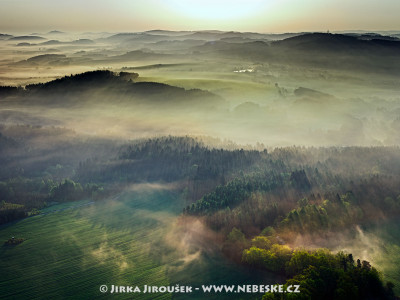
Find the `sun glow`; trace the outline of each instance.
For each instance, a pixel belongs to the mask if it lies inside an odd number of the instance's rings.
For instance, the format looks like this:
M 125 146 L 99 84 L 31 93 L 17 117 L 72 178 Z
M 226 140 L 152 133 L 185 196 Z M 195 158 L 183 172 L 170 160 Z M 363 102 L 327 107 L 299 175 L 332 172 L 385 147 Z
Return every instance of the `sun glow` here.
M 166 0 L 165 3 L 170 10 L 190 18 L 203 19 L 225 19 L 223 20 L 248 17 L 258 13 L 260 9 L 266 6 L 266 1 L 258 0 L 238 0 L 234 1 L 224 0 L 215 1 L 209 0 L 188 0 L 184 1 L 178 0 Z

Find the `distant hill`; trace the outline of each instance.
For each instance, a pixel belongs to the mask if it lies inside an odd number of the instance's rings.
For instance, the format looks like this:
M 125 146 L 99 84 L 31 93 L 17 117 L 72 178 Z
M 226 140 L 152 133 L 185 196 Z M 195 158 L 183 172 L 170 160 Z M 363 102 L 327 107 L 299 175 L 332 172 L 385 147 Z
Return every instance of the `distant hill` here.
M 144 45 L 148 43 L 154 43 L 160 41 L 164 41 L 173 40 L 181 37 L 172 34 L 170 35 L 161 33 L 156 35 L 156 32 L 151 33 L 145 32 L 142 33 L 119 33 L 105 38 L 101 38 L 97 40 L 101 42 L 111 43 L 116 44 L 114 43 L 119 43 L 127 47 L 136 47 L 132 49 L 134 49 L 140 45 Z
M 271 40 L 281 40 L 286 39 L 292 37 L 299 36 L 305 34 L 304 32 L 302 33 L 290 33 L 272 34 L 263 34 L 264 37 Z
M 40 43 L 40 45 L 58 45 L 63 43 L 57 40 L 50 40 L 45 42 Z
M 39 36 L 35 36 L 33 35 L 31 36 L 18 36 L 10 38 L 9 40 L 24 40 L 28 41 L 30 40 L 34 41 L 41 40 L 45 40 L 45 38 Z
M 150 44 L 149 47 L 151 47 L 151 49 L 157 50 L 161 49 L 162 50 L 171 50 L 171 49 L 175 50 L 179 50 L 188 49 L 196 46 L 200 46 L 207 42 L 204 40 L 176 40 L 170 41 L 172 40 L 164 41 L 166 40 L 162 41 L 159 41 L 155 43 Z
M 1 34 L 0 32 L 0 40 L 4 40 L 12 38 L 14 36 L 7 34 Z
M 171 55 L 166 54 L 147 52 L 145 52 L 141 50 L 135 50 L 133 51 L 127 52 L 126 54 L 115 56 L 109 58 L 110 60 L 119 61 L 128 61 L 132 60 L 132 61 L 156 59 L 165 58 Z
M 226 37 L 227 36 L 222 36 L 222 32 L 204 31 L 199 31 L 201 32 L 196 32 L 188 34 L 182 37 L 186 38 L 184 39 L 203 40 L 218 40 L 222 37 Z
M 185 31 L 178 31 L 160 30 L 150 30 L 145 32 L 145 33 L 159 35 L 177 36 L 186 34 L 189 32 Z
M 73 41 L 70 43 L 75 44 L 86 45 L 91 44 L 95 44 L 95 42 L 89 39 L 79 39 L 74 41 Z
M 21 47 L 22 46 L 32 46 L 36 44 L 32 44 L 27 42 L 21 42 L 23 43 L 19 43 L 15 46 Z
M 133 46 L 136 43 L 145 43 L 161 41 L 172 40 L 177 38 L 174 36 L 159 35 L 153 34 L 141 33 L 143 34 L 138 34 L 130 37 L 120 42 L 123 42 L 124 44 L 128 43 L 132 43 Z
M 57 60 L 61 59 L 66 58 L 66 56 L 62 54 L 43 54 L 45 55 L 40 55 L 32 57 L 26 60 L 29 62 L 36 62 L 40 63 Z
M 79 39 L 69 42 L 62 42 L 58 40 L 51 40 L 44 42 L 38 44 L 41 45 L 66 45 L 70 44 L 83 45 L 89 45 L 94 44 L 96 43 L 92 40 L 88 39 Z
M 119 33 L 112 35 L 106 38 L 106 40 L 117 40 L 130 38 L 138 35 L 140 33 Z
M 315 67 L 339 69 L 347 69 L 355 71 L 366 71 L 377 72 L 396 73 L 400 71 L 400 40 L 394 39 L 386 39 L 376 38 L 366 39 L 362 37 L 352 35 L 321 33 L 306 33 L 281 40 L 269 42 L 261 41 L 246 41 L 242 43 L 232 42 L 228 40 L 213 41 L 191 48 L 197 53 L 206 57 L 210 55 L 224 57 L 229 56 L 238 59 L 272 63 L 277 62 L 285 64 L 286 63 L 311 67 Z
M 300 87 L 294 90 L 294 94 L 297 98 L 296 102 L 295 100 L 295 105 L 301 105 L 310 104 L 312 108 L 313 107 L 316 108 L 315 104 L 316 105 L 326 105 L 339 104 L 340 106 L 340 101 L 333 96 L 319 91 L 303 87 Z
M 283 58 L 289 61 L 304 65 L 309 65 L 327 68 L 346 69 L 357 71 L 383 72 L 388 73 L 392 72 L 396 73 L 400 71 L 400 41 L 394 40 L 373 39 L 367 40 L 354 36 L 338 34 L 318 33 L 310 33 L 271 43 L 272 54 L 279 59 Z
M 400 48 L 400 40 L 393 39 L 391 40 L 376 39 L 373 38 L 369 39 L 362 38 L 366 36 L 355 36 L 338 34 L 316 33 L 310 33 L 289 38 L 272 43 L 274 47 L 286 48 L 290 48 L 290 50 L 310 51 L 317 52 L 346 52 L 346 54 L 351 54 L 363 52 L 369 52 L 390 51 L 397 52 Z
M 191 109 L 197 108 L 209 109 L 214 108 L 225 103 L 222 98 L 207 91 L 197 89 L 187 90 L 182 88 L 155 82 L 137 82 L 129 80 L 131 77 L 134 81 L 138 74 L 125 72 L 117 73 L 105 70 L 98 70 L 64 77 L 45 83 L 27 85 L 24 90 L 8 87 L 0 87 L 0 97 L 2 89 L 6 97 L 8 94 L 15 95 L 17 91 L 22 100 L 27 100 L 30 105 L 39 104 L 66 105 L 68 106 L 100 103 L 120 103 L 120 102 L 145 105 L 149 106 L 156 105 L 156 108 L 163 107 L 168 108 L 169 104 L 178 103 L 180 109 L 188 108 Z M 46 59 L 41 56 L 34 59 Z M 100 96 L 94 96 L 98 92 Z
M 64 65 L 69 63 L 70 60 L 71 59 L 62 54 L 60 54 L 48 53 L 50 54 L 45 54 L 34 56 L 25 60 L 20 61 L 15 63 L 15 65 L 20 66 L 35 66 L 39 65 L 43 66 L 50 65 Z M 54 51 L 52 52 L 58 51 L 57 49 L 48 49 Z
M 396 37 L 383 35 L 376 33 L 368 33 L 366 34 L 347 34 L 349 35 L 357 37 L 358 39 L 365 40 L 383 40 L 396 41 L 400 41 L 400 39 Z
M 217 41 L 225 39 L 236 39 L 236 43 L 240 39 L 247 40 L 245 39 L 254 40 L 278 40 L 302 34 L 300 33 L 270 34 L 266 34 L 249 32 L 220 31 L 216 30 L 186 31 L 151 30 L 151 31 L 132 33 L 118 33 L 104 39 L 99 39 L 102 40 L 122 43 L 125 45 L 129 44 L 137 46 L 138 43 L 151 43 L 171 41 L 197 40 L 198 41 Z
M 312 89 L 301 87 L 298 88 L 294 90 L 294 95 L 298 97 L 301 97 L 305 96 L 315 98 L 332 97 L 331 95 L 317 91 Z
M 48 34 L 64 34 L 66 33 L 56 30 L 54 30 L 47 33 Z
M 263 60 L 271 58 L 271 48 L 269 43 L 261 41 L 253 41 L 240 43 L 232 42 L 228 42 L 224 40 L 220 40 L 218 41 L 211 41 L 206 43 L 200 46 L 194 47 L 191 49 L 196 52 L 203 53 L 207 56 L 211 55 L 228 56 L 233 56 L 234 58 L 241 59 Z

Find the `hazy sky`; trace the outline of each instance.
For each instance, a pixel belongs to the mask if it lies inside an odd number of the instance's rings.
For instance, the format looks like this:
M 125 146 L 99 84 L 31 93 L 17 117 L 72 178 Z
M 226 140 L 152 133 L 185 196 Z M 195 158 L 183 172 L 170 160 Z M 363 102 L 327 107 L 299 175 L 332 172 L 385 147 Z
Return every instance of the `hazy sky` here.
M 187 30 L 206 29 L 214 29 L 244 31 L 273 32 L 285 32 L 339 30 L 400 30 L 399 16 L 400 8 L 400 0 L 221 0 L 63 0 L 0 0 L 0 32 L 36 32 L 52 30 L 79 31 L 140 31 L 154 29 Z

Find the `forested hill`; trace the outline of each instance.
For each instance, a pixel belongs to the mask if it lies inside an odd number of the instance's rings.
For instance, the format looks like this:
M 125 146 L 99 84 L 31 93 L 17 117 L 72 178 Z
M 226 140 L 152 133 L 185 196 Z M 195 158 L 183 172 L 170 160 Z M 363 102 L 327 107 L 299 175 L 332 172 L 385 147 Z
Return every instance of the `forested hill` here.
M 213 185 L 223 183 L 234 175 L 239 172 L 249 172 L 258 165 L 262 160 L 263 153 L 258 151 L 244 151 L 243 149 L 230 151 L 222 149 L 209 148 L 204 143 L 197 139 L 190 137 L 176 137 L 168 136 L 164 137 L 134 141 L 132 144 L 121 147 L 118 158 L 111 164 L 107 163 L 105 164 L 90 160 L 82 163 L 78 169 L 76 175 L 79 180 L 87 182 L 94 179 L 100 182 L 108 182 L 118 180 L 122 180 L 127 182 L 146 181 L 160 181 L 169 182 L 186 179 L 197 182 L 204 181 L 211 181 Z
M 354 72 L 365 71 L 376 73 L 391 74 L 399 72 L 400 68 L 399 60 L 400 54 L 400 39 L 384 37 L 378 35 L 372 36 L 364 36 L 324 33 L 307 33 L 277 41 L 252 41 L 240 43 L 230 43 L 223 41 L 209 42 L 195 48 L 198 53 L 207 56 L 211 53 L 216 56 L 231 57 L 238 59 L 246 59 L 250 58 L 254 61 L 266 63 L 279 63 L 311 67 L 346 70 Z
M 4 86 L 0 87 L 0 100 L 9 97 L 13 97 L 14 102 L 18 100 L 29 102 L 29 104 L 43 104 L 66 105 L 82 104 L 113 103 L 124 102 L 128 103 L 153 104 L 160 105 L 165 104 L 194 105 L 199 102 L 206 109 L 208 103 L 213 106 L 224 103 L 224 100 L 220 97 L 207 91 L 196 89 L 186 90 L 182 88 L 161 83 L 137 81 L 139 74 L 131 72 L 121 72 L 117 73 L 106 70 L 98 70 L 64 77 L 46 83 L 32 84 L 25 86 L 25 90 L 19 87 Z
M 397 55 L 400 48 L 400 40 L 396 38 L 389 39 L 378 36 L 369 36 L 369 39 L 365 36 L 346 35 L 340 34 L 318 33 L 308 33 L 306 34 L 300 35 L 283 40 L 274 42 L 272 46 L 276 47 L 289 48 L 293 50 L 298 50 L 319 53 L 344 53 L 353 56 L 363 54 L 378 55 L 383 53 Z
M 354 195 L 349 203 L 364 210 L 362 219 L 372 219 L 379 210 L 384 216 L 396 211 L 399 192 L 398 184 L 400 169 L 400 153 L 398 147 L 384 147 L 308 148 L 294 147 L 260 151 L 239 149 L 231 150 L 208 147 L 198 138 L 169 136 L 149 139 L 136 140 L 124 145 L 114 140 L 80 137 L 74 132 L 59 128 L 22 126 L 1 127 L 0 160 L 2 164 L 0 179 L 4 187 L 1 199 L 8 203 L 27 204 L 31 207 L 41 208 L 41 203 L 54 200 L 54 186 L 62 184 L 67 180 L 71 180 L 90 190 L 90 183 L 105 187 L 146 182 L 180 182 L 188 201 L 185 210 L 189 214 L 218 216 L 211 222 L 215 228 L 237 226 L 246 223 L 247 218 L 252 219 L 252 224 L 260 229 L 274 221 L 273 217 L 263 218 L 277 207 L 282 218 L 296 206 L 297 201 L 305 197 L 310 200 L 305 206 L 314 204 L 326 211 L 330 211 L 324 200 L 334 202 L 349 191 Z M 233 220 L 227 223 L 218 217 L 220 213 L 228 215 Z M 237 219 L 233 209 L 241 211 L 242 218 Z M 78 195 L 65 196 L 61 199 L 74 199 Z M 260 201 L 252 198 L 257 195 L 261 195 Z M 24 193 L 26 197 L 21 198 L 19 193 Z M 290 221 L 287 226 L 293 226 Z

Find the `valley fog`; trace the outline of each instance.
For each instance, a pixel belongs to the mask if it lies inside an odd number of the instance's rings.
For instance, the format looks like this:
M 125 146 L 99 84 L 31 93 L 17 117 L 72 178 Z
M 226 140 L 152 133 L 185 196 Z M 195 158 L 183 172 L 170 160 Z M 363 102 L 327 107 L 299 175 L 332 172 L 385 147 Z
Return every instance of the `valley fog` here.
M 79 133 L 128 139 L 166 135 L 211 136 L 243 145 L 261 143 L 269 147 L 298 145 L 311 146 L 369 146 L 398 145 L 399 113 L 400 109 L 398 52 L 399 44 L 396 37 L 377 34 L 334 34 L 318 33 L 282 35 L 210 31 L 189 32 L 149 31 L 150 32 L 116 34 L 106 33 L 71 34 L 60 32 L 50 32 L 42 35 L 8 36 L 0 39 L 0 84 L 4 86 L 21 86 L 23 90 L 14 93 L 3 88 L 1 94 L 1 123 L 67 127 Z M 97 75 L 68 78 L 51 85 L 52 80 L 96 70 Z M 31 84 L 50 83 L 40 88 Z

